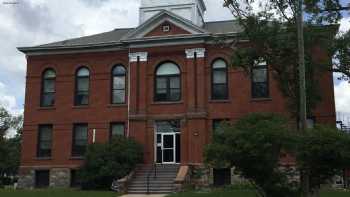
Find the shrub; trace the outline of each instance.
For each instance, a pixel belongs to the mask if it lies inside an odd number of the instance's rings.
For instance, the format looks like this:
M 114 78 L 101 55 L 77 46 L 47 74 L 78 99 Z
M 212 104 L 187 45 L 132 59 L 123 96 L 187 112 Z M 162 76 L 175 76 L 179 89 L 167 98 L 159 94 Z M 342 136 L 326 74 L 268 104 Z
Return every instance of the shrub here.
M 86 159 L 85 163 L 79 173 L 83 189 L 109 189 L 113 180 L 122 178 L 127 175 L 135 168 L 138 163 L 142 162 L 143 159 L 142 148 L 136 141 L 122 137 L 115 137 L 110 143 L 104 144 L 93 144 L 89 145 L 86 155 Z
M 301 134 L 298 141 L 297 157 L 298 167 L 309 175 L 309 185 L 312 193 L 317 193 L 321 186 L 329 181 L 336 175 L 342 175 L 342 171 L 350 166 L 350 136 L 334 127 L 327 126 L 321 125 L 316 125 L 313 129 L 309 129 L 305 131 L 305 133 Z
M 256 187 L 259 196 L 277 197 L 284 196 L 296 196 L 299 190 L 298 186 L 290 183 L 286 173 L 280 170 L 279 160 L 282 152 L 292 148 L 294 140 L 288 127 L 287 121 L 279 115 L 269 114 L 250 114 L 241 119 L 233 125 L 222 125 L 223 132 L 215 135 L 211 144 L 206 147 L 205 154 L 205 160 L 210 166 L 217 167 L 235 167 L 242 176 L 249 181 Z

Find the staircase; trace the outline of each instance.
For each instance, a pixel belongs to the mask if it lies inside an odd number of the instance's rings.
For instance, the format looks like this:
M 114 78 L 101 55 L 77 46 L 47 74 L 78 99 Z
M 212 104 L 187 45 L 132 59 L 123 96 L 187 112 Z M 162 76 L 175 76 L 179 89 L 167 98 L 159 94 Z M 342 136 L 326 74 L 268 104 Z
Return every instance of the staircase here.
M 179 169 L 179 165 L 164 165 L 159 164 L 155 165 L 144 165 L 139 167 L 136 171 L 133 178 L 130 183 L 128 187 L 128 194 L 166 194 L 172 193 L 174 189 L 173 187 L 175 178 L 176 178 Z M 155 172 L 156 169 L 156 174 Z

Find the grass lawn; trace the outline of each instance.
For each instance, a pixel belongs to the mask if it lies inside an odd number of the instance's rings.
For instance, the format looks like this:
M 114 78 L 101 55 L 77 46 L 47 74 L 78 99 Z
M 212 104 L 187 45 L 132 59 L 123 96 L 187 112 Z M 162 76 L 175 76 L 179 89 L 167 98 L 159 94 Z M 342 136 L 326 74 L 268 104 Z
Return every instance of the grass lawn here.
M 253 191 L 249 190 L 236 190 L 230 189 L 232 190 L 226 189 L 218 189 L 208 192 L 202 192 L 196 191 L 179 193 L 168 196 L 171 197 L 256 197 L 255 193 Z M 328 190 L 326 190 L 321 192 L 321 197 L 350 197 L 350 192 L 340 191 Z
M 47 189 L 43 190 L 10 190 L 0 189 L 0 197 L 116 197 L 117 193 L 113 192 L 109 192 L 91 191 L 68 190 Z

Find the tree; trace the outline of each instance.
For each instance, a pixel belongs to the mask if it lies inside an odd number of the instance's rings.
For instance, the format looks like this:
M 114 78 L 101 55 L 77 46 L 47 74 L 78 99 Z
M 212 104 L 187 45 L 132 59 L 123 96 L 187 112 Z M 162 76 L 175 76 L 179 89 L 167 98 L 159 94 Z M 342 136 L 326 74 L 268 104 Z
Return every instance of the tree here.
M 326 183 L 332 179 L 336 175 L 341 175 L 342 171 L 350 166 L 350 138 L 349 134 L 344 133 L 337 129 L 333 127 L 317 125 L 315 128 L 306 130 L 305 134 L 300 136 L 296 147 L 297 147 L 296 155 L 298 167 L 303 170 L 307 169 L 307 172 L 309 172 L 311 192 L 318 196 L 318 192 L 322 184 Z
M 279 115 L 269 114 L 250 114 L 241 119 L 232 126 L 226 125 L 222 126 L 223 131 L 215 135 L 212 143 L 207 146 L 204 154 L 206 163 L 213 167 L 234 167 L 240 172 L 243 177 L 249 181 L 256 187 L 259 196 L 264 197 L 279 197 L 283 196 L 290 197 L 298 195 L 298 186 L 290 181 L 286 172 L 280 169 L 280 157 L 283 152 L 288 150 L 293 149 L 293 139 L 286 120 Z
M 82 181 L 82 189 L 109 189 L 113 180 L 122 178 L 127 175 L 135 168 L 138 163 L 142 162 L 143 156 L 142 151 L 142 147 L 136 141 L 122 137 L 115 137 L 110 143 L 104 144 L 93 144 L 89 145 L 87 153 L 85 157 L 85 162 L 79 174 Z
M 18 169 L 20 162 L 21 137 L 23 125 L 23 115 L 16 116 L 12 115 L 4 108 L 0 107 L 0 134 L 1 132 L 0 141 L 0 186 L 1 184 L 1 179 L 3 179 L 5 175 L 10 176 L 17 175 Z M 5 137 L 7 133 L 11 129 L 17 133 L 14 137 L 10 138 Z
M 249 74 L 254 66 L 261 61 L 267 61 L 274 78 L 277 80 L 281 91 L 287 99 L 291 114 L 297 118 L 299 101 L 298 64 L 297 27 L 297 1 L 283 0 L 243 0 L 225 0 L 225 5 L 231 9 L 232 13 L 239 23 L 243 28 L 243 32 L 238 39 L 244 39 L 249 41 L 248 45 L 235 41 L 233 47 L 234 51 L 232 57 L 233 65 L 237 67 L 242 68 Z M 321 99 L 319 83 L 317 76 L 321 73 L 329 70 L 349 74 L 349 42 L 343 42 L 345 37 L 335 37 L 338 29 L 337 24 L 342 17 L 341 13 L 342 9 L 341 5 L 338 0 L 304 0 L 305 11 L 308 15 L 304 31 L 305 38 L 307 93 L 308 116 L 312 116 L 312 111 L 317 104 Z M 314 54 L 320 48 L 327 49 L 323 55 L 329 58 L 316 58 Z M 337 54 L 338 64 L 332 65 L 332 57 Z M 259 6 L 259 9 L 253 9 Z

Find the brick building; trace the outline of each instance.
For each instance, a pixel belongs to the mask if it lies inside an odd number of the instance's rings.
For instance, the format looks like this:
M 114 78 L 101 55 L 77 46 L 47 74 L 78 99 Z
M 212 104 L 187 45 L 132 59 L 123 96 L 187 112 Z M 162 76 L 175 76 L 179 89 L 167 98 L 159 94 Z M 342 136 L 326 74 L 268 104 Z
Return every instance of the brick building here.
M 224 36 L 229 41 L 234 39 L 242 30 L 235 21 L 224 21 L 206 22 L 202 19 L 206 9 L 203 0 L 178 0 L 174 1 L 158 0 L 142 0 L 140 11 L 140 24 L 137 28 L 119 29 L 95 35 L 32 47 L 18 48 L 27 56 L 27 72 L 24 127 L 20 173 L 20 186 L 25 187 L 41 186 L 66 187 L 74 183 L 75 172 L 83 162 L 83 157 L 87 144 L 95 142 L 106 142 L 114 135 L 124 135 L 135 139 L 144 146 L 144 163 L 180 164 L 185 165 L 199 164 L 203 162 L 202 154 L 204 146 L 209 143 L 214 129 L 222 119 L 234 121 L 250 112 L 272 112 L 288 115 L 285 101 L 276 82 L 271 76 L 267 62 L 263 61 L 256 66 L 251 77 L 246 75 L 242 70 L 233 68 L 229 65 L 232 49 L 217 43 L 217 39 Z M 314 112 L 314 121 L 335 124 L 335 109 L 332 73 L 320 75 L 323 99 Z M 322 50 L 315 54 L 318 58 L 328 58 Z M 248 41 L 240 40 L 241 45 Z

